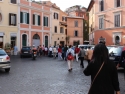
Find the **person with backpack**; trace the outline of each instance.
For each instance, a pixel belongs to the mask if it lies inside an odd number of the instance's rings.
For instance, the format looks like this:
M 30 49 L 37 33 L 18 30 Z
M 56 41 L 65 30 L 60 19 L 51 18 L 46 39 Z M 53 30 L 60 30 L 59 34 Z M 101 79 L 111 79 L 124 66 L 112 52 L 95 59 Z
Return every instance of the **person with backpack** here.
M 78 55 L 80 51 L 79 47 L 78 49 L 78 44 L 75 49 L 76 61 L 77 63 L 78 61 Z
M 67 45 L 65 45 L 64 50 L 64 56 L 65 62 L 67 60 L 66 55 L 66 53 L 68 49 Z
M 67 56 L 68 69 L 69 72 L 72 71 L 72 65 L 74 57 L 74 50 L 70 47 L 72 47 L 70 44 L 68 51 L 67 49 L 66 58 Z
M 83 69 L 84 68 L 84 64 L 83 63 L 85 55 L 85 52 L 84 47 L 81 47 L 81 49 L 79 53 L 79 56 L 81 61 L 80 65 Z

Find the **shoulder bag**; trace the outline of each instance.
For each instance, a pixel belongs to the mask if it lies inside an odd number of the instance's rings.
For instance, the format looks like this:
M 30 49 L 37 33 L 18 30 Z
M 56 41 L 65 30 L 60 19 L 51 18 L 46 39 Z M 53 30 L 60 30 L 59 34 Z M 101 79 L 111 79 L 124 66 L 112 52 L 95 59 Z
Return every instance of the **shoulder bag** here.
M 104 62 L 103 62 L 100 68 L 94 78 L 91 84 L 88 94 L 90 94 L 90 91 L 94 82 L 101 70 L 104 64 Z

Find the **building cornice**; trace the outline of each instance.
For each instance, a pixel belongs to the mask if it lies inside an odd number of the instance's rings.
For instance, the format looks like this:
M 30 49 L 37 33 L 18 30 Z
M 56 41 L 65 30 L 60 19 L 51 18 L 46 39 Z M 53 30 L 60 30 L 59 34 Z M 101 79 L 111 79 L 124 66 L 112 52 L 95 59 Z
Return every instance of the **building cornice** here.
M 35 10 L 46 13 L 51 14 L 53 12 L 49 11 L 46 11 L 41 8 L 41 9 L 36 8 L 31 6 L 28 6 L 24 4 L 18 4 L 18 6 L 26 8 Z

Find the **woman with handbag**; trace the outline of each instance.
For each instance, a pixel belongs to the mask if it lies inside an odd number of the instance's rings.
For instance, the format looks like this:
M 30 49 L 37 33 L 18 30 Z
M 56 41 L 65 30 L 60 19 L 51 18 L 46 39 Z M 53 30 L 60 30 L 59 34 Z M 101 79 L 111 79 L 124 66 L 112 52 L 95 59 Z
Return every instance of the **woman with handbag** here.
M 68 70 L 69 72 L 72 71 L 72 65 L 74 58 L 74 51 L 71 47 L 71 45 L 70 45 L 68 50 L 67 51 L 66 55 L 67 59 L 67 61 L 69 69 Z
M 108 56 L 108 52 L 107 47 L 103 44 L 99 44 L 95 46 L 93 53 L 92 59 L 88 66 L 87 67 L 84 71 L 84 74 L 87 76 L 91 76 L 91 84 L 88 94 L 114 94 L 115 91 L 115 94 L 120 94 L 120 90 L 119 86 L 118 75 L 115 63 L 110 61 Z

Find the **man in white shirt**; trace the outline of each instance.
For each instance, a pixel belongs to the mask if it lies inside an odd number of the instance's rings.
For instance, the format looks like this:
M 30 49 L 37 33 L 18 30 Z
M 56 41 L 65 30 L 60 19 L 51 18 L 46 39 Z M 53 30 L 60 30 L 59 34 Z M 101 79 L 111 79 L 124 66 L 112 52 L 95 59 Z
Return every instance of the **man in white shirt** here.
M 56 58 L 57 53 L 57 49 L 54 45 L 53 52 L 53 57 Z
M 49 52 L 49 57 L 53 56 L 52 55 L 52 47 L 50 45 Z

